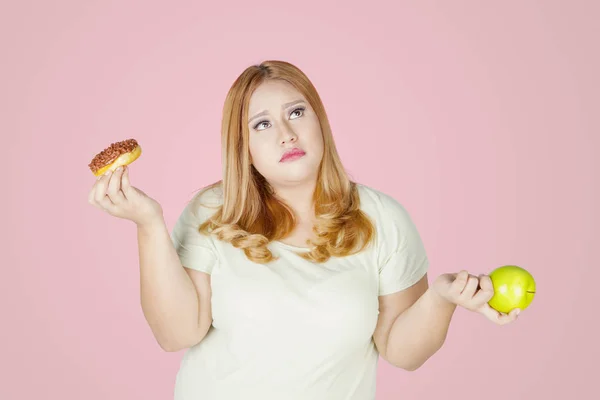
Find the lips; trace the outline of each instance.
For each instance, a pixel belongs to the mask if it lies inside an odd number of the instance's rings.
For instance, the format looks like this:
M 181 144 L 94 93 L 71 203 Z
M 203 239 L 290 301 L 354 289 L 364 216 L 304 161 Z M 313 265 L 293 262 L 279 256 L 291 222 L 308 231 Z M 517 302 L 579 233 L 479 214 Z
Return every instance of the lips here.
M 300 158 L 306 154 L 304 151 L 298 148 L 294 148 L 284 153 L 280 160 L 280 162 L 292 161 L 296 159 Z

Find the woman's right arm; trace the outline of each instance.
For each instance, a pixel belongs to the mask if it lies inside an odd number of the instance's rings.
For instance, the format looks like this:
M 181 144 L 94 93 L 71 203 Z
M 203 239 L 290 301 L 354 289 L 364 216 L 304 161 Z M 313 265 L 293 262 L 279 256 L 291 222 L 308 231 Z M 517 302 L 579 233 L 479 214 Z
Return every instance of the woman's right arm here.
M 141 302 L 143 313 L 159 345 L 166 351 L 176 351 L 193 346 L 203 339 L 211 326 L 212 320 L 210 300 L 211 296 L 210 281 L 210 275 L 203 272 L 183 267 L 173 245 L 167 227 L 162 217 L 153 221 L 138 225 L 137 230 L 140 266 L 140 280 Z
M 166 351 L 176 351 L 195 345 L 203 339 L 211 326 L 212 320 L 210 297 L 210 275 L 201 271 L 184 268 L 168 232 L 160 204 L 140 190 L 130 184 L 128 166 L 98 178 L 88 196 L 88 201 L 93 205 L 116 217 L 131 220 L 136 224 L 140 265 L 140 278 L 141 304 L 144 315 L 159 345 Z

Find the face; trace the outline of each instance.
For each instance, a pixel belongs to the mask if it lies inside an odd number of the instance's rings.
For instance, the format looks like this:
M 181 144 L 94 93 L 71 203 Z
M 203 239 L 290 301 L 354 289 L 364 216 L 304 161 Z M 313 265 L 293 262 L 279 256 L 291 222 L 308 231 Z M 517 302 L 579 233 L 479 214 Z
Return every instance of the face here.
M 248 117 L 249 139 L 249 146 L 252 163 L 259 173 L 264 176 L 273 187 L 284 186 L 310 182 L 316 180 L 319 166 L 323 155 L 323 140 L 319 120 L 307 100 L 290 83 L 279 81 L 266 81 L 261 84 L 252 95 L 250 100 Z

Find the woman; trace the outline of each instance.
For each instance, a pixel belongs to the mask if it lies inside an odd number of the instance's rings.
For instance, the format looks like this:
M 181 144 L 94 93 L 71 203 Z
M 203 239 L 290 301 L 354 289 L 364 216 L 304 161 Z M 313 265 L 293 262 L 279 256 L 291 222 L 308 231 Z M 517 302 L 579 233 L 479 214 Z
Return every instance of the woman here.
M 245 70 L 230 88 L 224 107 L 222 128 L 223 180 L 204 189 L 185 207 L 170 236 L 159 204 L 130 184 L 127 167 L 97 180 L 90 194 L 90 202 L 116 216 L 136 222 L 140 257 L 142 309 L 160 346 L 167 351 L 187 349 L 176 380 L 175 399 L 311 399 L 374 399 L 378 355 L 395 366 L 411 371 L 417 369 L 442 346 L 456 305 L 480 313 L 501 325 L 515 320 L 516 312 L 501 316 L 486 304 L 494 293 L 489 276 L 472 276 L 466 271 L 438 276 L 429 288 L 427 277 L 428 261 L 422 241 L 405 208 L 390 196 L 349 180 L 338 156 L 323 104 L 309 79 L 297 67 L 282 61 L 268 61 Z

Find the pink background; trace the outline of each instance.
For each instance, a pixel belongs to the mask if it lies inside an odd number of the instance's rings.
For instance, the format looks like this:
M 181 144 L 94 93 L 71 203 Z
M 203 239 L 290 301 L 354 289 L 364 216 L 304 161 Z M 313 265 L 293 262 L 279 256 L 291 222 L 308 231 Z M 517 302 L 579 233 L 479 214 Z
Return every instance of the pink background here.
M 132 182 L 162 203 L 170 229 L 193 191 L 220 178 L 220 123 L 223 100 L 234 79 L 249 65 L 271 58 L 288 60 L 306 71 L 324 100 L 345 166 L 356 180 L 393 195 L 409 209 L 423 237 L 431 260 L 431 276 L 467 267 L 472 273 L 488 272 L 503 264 L 518 264 L 532 271 L 538 282 L 538 296 L 515 324 L 499 327 L 464 309 L 457 310 L 445 347 L 421 369 L 411 374 L 381 362 L 377 399 L 562 399 L 580 390 L 579 399 L 591 399 L 597 391 L 598 324 L 597 315 L 599 256 L 592 250 L 599 233 L 598 190 L 599 109 L 598 3 L 593 1 L 468 2 L 288 2 L 259 0 L 230 2 L 16 1 L 0 6 L 1 79 L 0 120 L 4 151 L 1 299 L 0 399 L 170 399 L 181 353 L 164 353 L 155 342 L 140 310 L 138 253 L 134 224 L 113 218 L 86 203 L 94 178 L 86 166 L 93 155 L 111 142 L 136 137 L 145 153 L 131 168 Z

